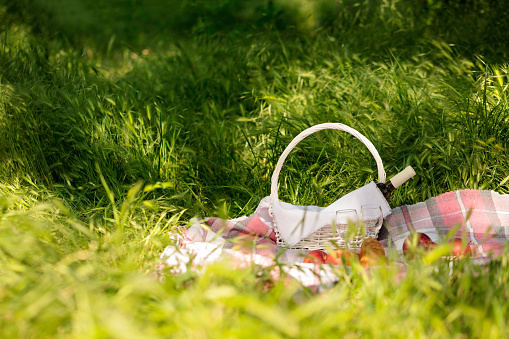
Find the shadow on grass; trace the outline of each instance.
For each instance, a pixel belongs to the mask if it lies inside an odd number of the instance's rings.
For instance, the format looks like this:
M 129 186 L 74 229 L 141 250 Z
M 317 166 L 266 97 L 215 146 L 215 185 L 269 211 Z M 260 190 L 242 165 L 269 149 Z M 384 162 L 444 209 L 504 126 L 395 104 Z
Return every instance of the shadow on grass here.
M 21 21 L 30 26 L 35 34 L 63 39 L 76 46 L 87 45 L 100 52 L 107 53 L 113 48 L 126 46 L 139 51 L 159 43 L 165 44 L 203 34 L 210 35 L 229 32 L 244 34 L 276 29 L 283 40 L 288 39 L 311 38 L 318 32 L 326 30 L 337 39 L 338 46 L 347 45 L 351 50 L 364 56 L 386 55 L 389 50 L 397 56 L 411 56 L 427 50 L 421 50 L 431 39 L 455 45 L 459 52 L 470 59 L 474 55 L 480 55 L 487 61 L 493 63 L 506 61 L 509 49 L 509 22 L 505 19 L 509 14 L 509 3 L 503 0 L 486 1 L 480 0 L 449 1 L 445 0 L 399 0 L 395 1 L 377 0 L 270 0 L 260 1 L 238 0 L 185 0 L 165 1 L 159 0 L 98 2 L 91 0 L 6 0 L 6 15 L 13 21 Z

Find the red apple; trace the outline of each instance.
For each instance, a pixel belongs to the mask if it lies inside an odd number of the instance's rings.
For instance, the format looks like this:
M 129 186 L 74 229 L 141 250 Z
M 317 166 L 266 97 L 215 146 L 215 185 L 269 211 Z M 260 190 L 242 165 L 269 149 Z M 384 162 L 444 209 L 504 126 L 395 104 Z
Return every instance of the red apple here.
M 403 244 L 403 252 L 405 256 L 411 259 L 414 257 L 415 252 L 421 251 L 426 252 L 431 250 L 437 245 L 426 234 L 417 232 L 418 233 L 413 233 L 408 236 L 405 240 Z
M 338 249 L 334 249 L 333 252 L 328 255 L 326 259 L 326 263 L 328 264 L 339 265 L 343 264 L 347 266 L 350 266 L 353 261 L 358 260 L 359 260 L 359 255 L 355 252 L 349 251 L 345 249 L 340 248 Z
M 316 263 L 320 264 L 325 263 L 327 257 L 327 253 L 321 250 L 313 250 L 308 253 L 304 259 L 303 263 Z
M 449 240 L 448 244 L 452 247 L 451 248 L 450 255 L 459 257 L 468 256 L 471 254 L 471 249 L 469 244 L 467 243 L 463 244 L 463 242 L 461 238 L 456 238 Z

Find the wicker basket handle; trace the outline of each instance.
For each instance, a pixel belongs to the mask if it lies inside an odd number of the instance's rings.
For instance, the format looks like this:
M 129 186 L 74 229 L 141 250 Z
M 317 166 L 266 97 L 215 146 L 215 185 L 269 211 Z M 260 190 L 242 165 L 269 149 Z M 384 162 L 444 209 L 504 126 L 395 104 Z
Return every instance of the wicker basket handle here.
M 366 137 L 356 130 L 346 125 L 339 123 L 324 123 L 316 125 L 305 130 L 296 136 L 281 155 L 272 176 L 271 183 L 271 203 L 276 199 L 278 199 L 278 179 L 284 162 L 289 154 L 298 143 L 308 136 L 316 132 L 327 129 L 333 129 L 347 132 L 351 134 L 361 141 L 369 150 L 375 159 L 377 163 L 379 182 L 386 182 L 386 175 L 383 164 L 378 152 L 374 146 Z

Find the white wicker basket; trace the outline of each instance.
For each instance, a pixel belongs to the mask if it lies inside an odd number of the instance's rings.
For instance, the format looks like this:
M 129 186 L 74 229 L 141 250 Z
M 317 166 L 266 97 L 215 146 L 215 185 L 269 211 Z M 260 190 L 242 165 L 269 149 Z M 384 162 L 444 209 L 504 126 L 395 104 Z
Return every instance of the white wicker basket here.
M 284 162 L 289 154 L 298 143 L 308 136 L 318 131 L 329 129 L 333 129 L 347 132 L 351 134 L 361 141 L 369 150 L 376 161 L 378 172 L 378 182 L 385 182 L 386 176 L 382 161 L 375 147 L 369 140 L 356 130 L 346 125 L 339 123 L 324 123 L 308 128 L 295 137 L 282 154 L 279 159 L 271 179 L 271 189 L 269 213 L 273 219 L 278 245 L 286 248 L 312 250 L 319 249 L 323 250 L 329 247 L 346 247 L 355 249 L 359 248 L 365 237 L 361 235 L 349 239 L 347 244 L 342 235 L 334 231 L 331 226 L 326 226 L 321 228 L 292 246 L 288 246 L 281 237 L 278 228 L 272 209 L 273 202 L 278 198 L 278 179 Z

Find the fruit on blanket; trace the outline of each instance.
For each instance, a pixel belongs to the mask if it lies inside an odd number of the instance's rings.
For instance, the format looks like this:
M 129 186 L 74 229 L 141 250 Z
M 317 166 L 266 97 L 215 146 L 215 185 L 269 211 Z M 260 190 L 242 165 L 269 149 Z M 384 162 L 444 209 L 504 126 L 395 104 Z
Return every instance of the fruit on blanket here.
M 313 250 L 308 253 L 304 259 L 303 263 L 316 263 L 321 264 L 326 262 L 327 254 L 327 253 L 321 250 Z
M 403 244 L 403 252 L 406 258 L 412 259 L 417 252 L 426 252 L 432 250 L 437 244 L 432 241 L 426 234 L 417 232 L 416 233 L 410 234 L 405 240 Z
M 353 263 L 352 262 L 360 260 L 359 259 L 359 255 L 355 252 L 349 251 L 345 249 L 341 248 L 337 248 L 339 249 L 335 249 L 327 256 L 326 261 L 327 264 L 339 265 L 342 264 L 348 266 L 349 266 Z
M 448 243 L 451 247 L 450 255 L 453 256 L 460 257 L 469 256 L 471 253 L 471 248 L 469 244 L 467 243 L 464 244 L 462 239 L 460 238 L 454 238 L 448 241 Z
M 361 249 L 359 254 L 360 262 L 363 267 L 378 266 L 383 264 L 387 264 L 389 261 L 385 253 L 385 250 L 379 241 L 372 238 L 368 238 L 363 241 L 361 245 Z

